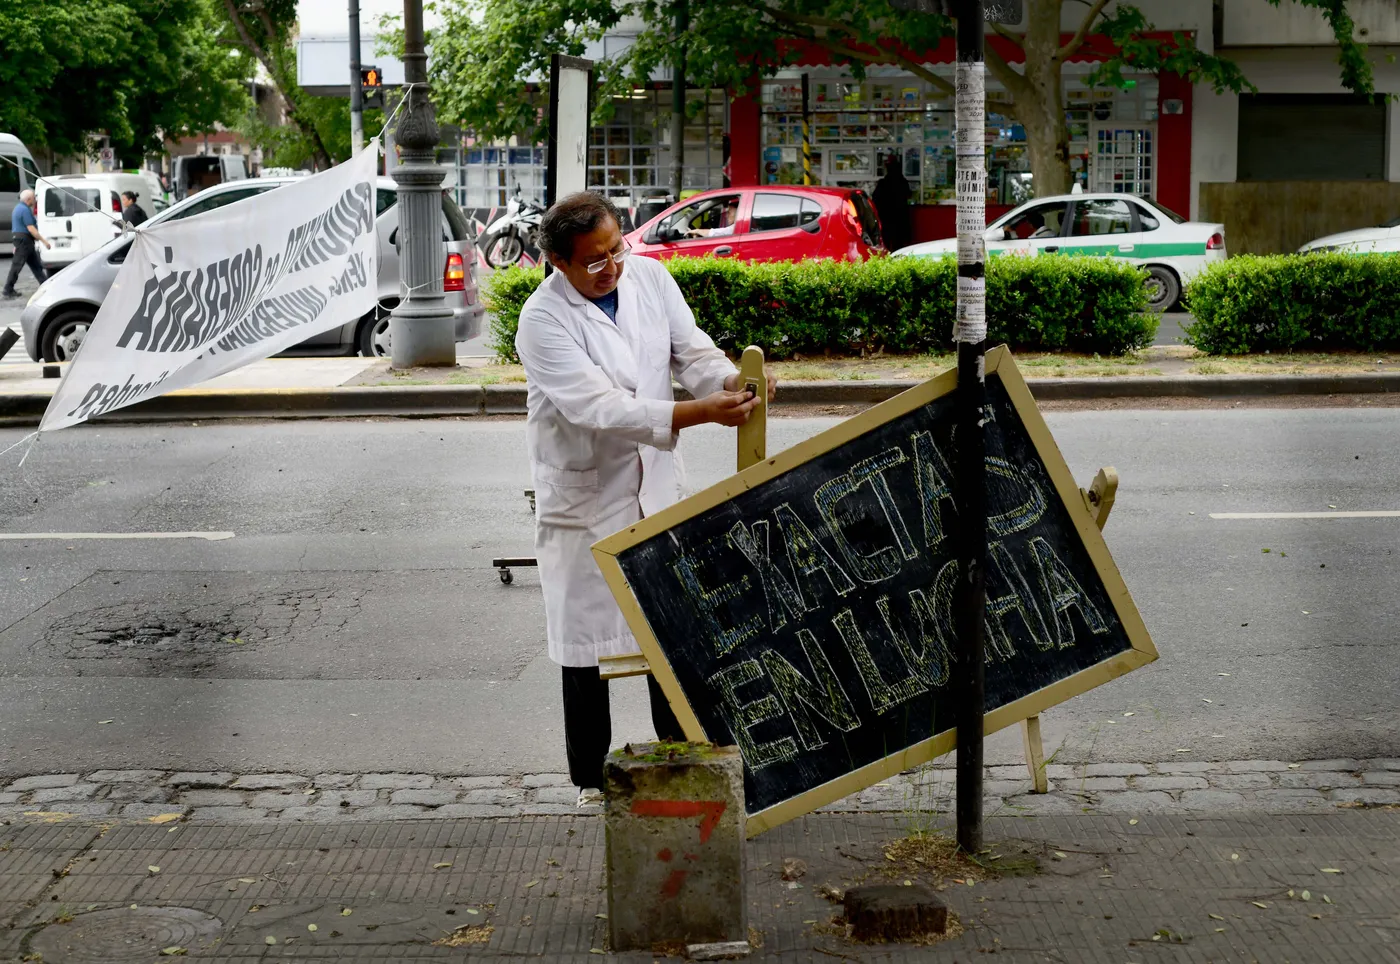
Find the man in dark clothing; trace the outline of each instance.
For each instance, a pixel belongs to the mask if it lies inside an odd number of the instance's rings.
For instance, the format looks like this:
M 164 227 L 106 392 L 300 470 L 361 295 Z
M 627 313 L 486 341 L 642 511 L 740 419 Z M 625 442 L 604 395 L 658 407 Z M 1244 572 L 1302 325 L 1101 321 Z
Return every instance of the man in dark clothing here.
M 35 195 L 32 190 L 25 190 L 20 195 L 20 199 L 13 210 L 11 220 L 12 240 L 14 252 L 10 269 L 2 293 L 5 298 L 19 297 L 14 287 L 24 265 L 28 264 L 36 279 L 41 283 L 46 279 L 46 274 L 35 244 L 36 241 L 43 243 L 46 248 L 51 248 L 51 243 L 39 233 L 34 209 Z
M 148 215 L 137 203 L 137 193 L 125 190 L 122 194 L 122 202 L 123 206 L 122 219 L 130 223 L 133 227 L 138 226 L 148 220 Z
M 885 163 L 885 174 L 878 182 L 871 198 L 880 218 L 884 243 L 887 250 L 893 252 L 911 243 L 912 230 L 909 201 L 913 193 L 902 174 L 900 155 L 887 156 Z

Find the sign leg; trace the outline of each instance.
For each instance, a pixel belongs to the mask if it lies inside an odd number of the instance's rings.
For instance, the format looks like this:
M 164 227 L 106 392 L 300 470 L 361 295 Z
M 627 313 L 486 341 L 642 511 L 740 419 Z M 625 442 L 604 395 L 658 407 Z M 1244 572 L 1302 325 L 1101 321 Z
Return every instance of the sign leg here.
M 1039 715 L 1033 715 L 1022 722 L 1023 738 L 1026 762 L 1033 782 L 1033 793 L 1048 793 L 1048 782 L 1045 771 L 1044 754 Z
M 760 402 L 750 414 L 749 420 L 737 429 L 738 441 L 737 471 L 741 471 L 766 459 L 767 380 L 764 371 L 764 353 L 761 348 L 751 345 L 744 350 L 740 366 L 740 389 L 753 391 Z

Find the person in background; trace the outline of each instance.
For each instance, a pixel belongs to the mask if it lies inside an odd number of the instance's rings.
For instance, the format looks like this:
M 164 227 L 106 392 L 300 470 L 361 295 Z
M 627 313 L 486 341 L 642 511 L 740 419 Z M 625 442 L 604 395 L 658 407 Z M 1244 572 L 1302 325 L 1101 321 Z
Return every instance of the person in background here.
M 697 323 L 678 286 L 659 260 L 630 257 L 617 208 L 600 194 L 581 192 L 563 198 L 546 212 L 539 227 L 539 244 L 554 269 L 522 307 L 515 344 L 527 377 L 527 443 L 536 495 L 536 552 L 545 606 L 549 657 L 561 665 L 565 746 L 571 780 L 579 789 L 579 806 L 601 801 L 604 760 L 612 742 L 608 682 L 599 676 L 599 657 L 636 653 L 639 647 L 591 553 L 591 544 L 678 501 L 684 480 L 675 449 L 680 431 L 699 424 L 742 425 L 760 400 L 741 388 L 736 368 Z M 683 740 L 684 735 L 656 679 L 648 677 L 653 727 L 661 740 Z M 694 399 L 674 401 L 672 374 Z M 777 378 L 768 373 L 767 395 L 773 398 Z
M 911 218 L 909 202 L 913 193 L 902 173 L 902 163 L 899 155 L 893 154 L 885 158 L 885 174 L 877 183 L 872 195 L 872 201 L 880 218 L 883 238 L 886 250 L 893 252 L 910 244 L 912 237 Z
M 134 227 L 138 226 L 148 220 L 148 215 L 137 203 L 138 197 L 137 193 L 129 190 L 122 192 L 122 220 L 129 223 Z
M 14 252 L 9 272 L 1 296 L 12 299 L 18 297 L 15 286 L 24 265 L 28 264 L 37 281 L 42 284 L 46 279 L 46 274 L 36 247 L 36 241 L 51 249 L 52 244 L 38 231 L 36 213 L 36 197 L 33 190 L 26 189 L 20 194 L 18 202 L 12 212 L 11 225 Z

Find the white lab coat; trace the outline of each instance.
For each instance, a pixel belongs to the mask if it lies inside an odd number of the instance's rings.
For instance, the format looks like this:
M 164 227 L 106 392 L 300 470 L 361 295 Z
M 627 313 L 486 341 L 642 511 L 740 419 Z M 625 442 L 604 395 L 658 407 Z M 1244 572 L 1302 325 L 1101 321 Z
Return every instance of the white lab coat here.
M 637 652 L 637 644 L 590 551 L 593 543 L 680 500 L 683 479 L 671 424 L 674 404 L 672 374 L 697 399 L 721 389 L 735 367 L 698 326 L 675 281 L 660 262 L 636 255 L 626 261 L 618 287 L 617 323 L 576 290 L 562 272 L 552 272 L 522 308 L 515 344 L 527 375 L 527 440 L 537 505 L 536 550 L 545 604 L 549 656 L 562 666 L 597 666 L 599 657 Z

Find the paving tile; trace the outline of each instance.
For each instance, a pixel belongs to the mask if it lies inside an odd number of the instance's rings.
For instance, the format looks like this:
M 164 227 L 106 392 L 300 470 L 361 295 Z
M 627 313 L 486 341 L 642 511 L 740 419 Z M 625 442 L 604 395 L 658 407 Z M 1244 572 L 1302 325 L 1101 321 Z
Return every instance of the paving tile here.
M 1335 803 L 1362 803 L 1374 805 L 1400 804 L 1400 788 L 1372 787 L 1355 787 L 1329 791 L 1328 796 Z
M 1375 771 L 1363 773 L 1362 779 L 1363 785 L 1378 786 L 1400 787 L 1400 771 Z
M 189 819 L 193 822 L 205 822 L 239 824 L 256 823 L 266 818 L 267 812 L 263 810 L 244 807 L 226 807 L 213 806 L 196 808 L 190 812 Z
M 310 805 L 310 797 L 301 791 L 268 791 L 253 795 L 249 803 L 251 807 L 259 809 L 276 810 L 305 807 Z
M 393 791 L 390 800 L 391 804 L 416 804 L 426 806 L 439 806 L 456 803 L 462 795 L 462 791 L 454 789 L 407 789 Z
M 1295 770 L 1274 774 L 1278 786 L 1282 788 L 1330 789 L 1361 785 L 1361 777 L 1352 773 Z
M 101 787 L 95 784 L 74 783 L 76 784 L 36 790 L 28 797 L 31 805 L 46 804 L 62 801 L 70 801 L 89 800 L 96 796 Z
M 1251 760 L 1249 761 L 1232 761 L 1225 763 L 1225 769 L 1229 772 L 1237 773 L 1254 772 L 1288 771 L 1289 767 L 1286 762 L 1274 760 Z
M 535 795 L 536 804 L 545 805 L 567 805 L 571 807 L 577 802 L 578 789 L 570 785 L 568 786 L 543 786 L 537 789 Z
M 469 805 L 490 805 L 503 806 L 523 804 L 527 798 L 526 792 L 522 789 L 513 788 L 489 789 L 468 790 L 463 792 L 459 802 Z
M 1161 813 L 1178 811 L 1180 808 L 1167 792 L 1161 791 L 1140 791 L 1131 790 L 1119 793 L 1105 793 L 1100 795 L 1095 804 L 1095 809 L 1106 812 L 1130 814 L 1139 813 Z
M 506 788 L 510 785 L 510 778 L 506 776 L 457 776 L 446 779 L 449 785 L 456 788 L 466 790 Z M 527 787 L 532 786 L 531 780 L 535 777 L 527 776 L 523 778 L 522 784 Z M 550 777 L 557 776 L 561 777 L 564 782 L 568 782 L 568 777 L 563 775 L 545 775 Z M 536 783 L 532 785 L 550 785 Z
M 234 790 L 212 789 L 200 789 L 180 792 L 177 799 L 181 803 L 196 807 L 233 807 L 243 805 L 249 797 L 249 794 Z
M 1252 772 L 1254 773 L 1218 774 L 1209 777 L 1209 782 L 1212 788 L 1223 790 L 1266 789 L 1274 785 L 1268 773 Z
M 544 774 L 534 774 L 526 775 L 521 782 L 523 786 L 529 788 L 556 786 L 572 786 L 571 780 L 567 774 L 559 773 L 546 773 Z M 466 779 L 485 779 L 483 778 L 456 778 L 457 780 Z M 468 790 L 473 787 L 463 787 Z
M 362 807 L 375 805 L 379 798 L 379 791 L 373 790 L 338 790 L 327 791 L 311 798 L 311 808 L 320 808 Z
M 101 784 L 130 783 L 153 784 L 161 782 L 165 771 L 135 769 L 137 770 L 99 770 L 87 775 L 86 782 Z
M 358 789 L 387 789 L 391 790 L 406 789 L 428 789 L 434 785 L 435 778 L 429 774 L 379 773 L 362 775 L 358 783 Z
M 1219 810 L 1244 809 L 1250 801 L 1241 793 L 1229 790 L 1213 789 L 1203 790 L 1186 790 L 1182 794 L 1179 802 L 1183 808 L 1197 810 Z
M 1159 776 L 1142 776 L 1133 778 L 1131 784 L 1133 789 L 1144 791 L 1168 791 L 1201 790 L 1208 789 L 1210 785 L 1205 778 L 1198 776 Z
M 323 773 L 315 776 L 312 781 L 314 786 L 324 789 L 343 789 L 352 786 L 359 775 L 342 773 Z
M 156 785 L 146 785 L 135 783 L 119 783 L 107 787 L 102 799 L 113 802 L 134 803 L 158 803 L 168 801 L 176 793 L 173 789 Z
M 1326 760 L 1315 760 L 1302 762 L 1301 769 L 1305 771 L 1317 770 L 1327 771 L 1353 772 L 1362 769 L 1362 764 L 1354 759 L 1328 759 Z
M 1098 763 L 1087 765 L 1084 769 L 1085 776 L 1105 776 L 1109 777 L 1146 776 L 1150 772 L 1146 765 L 1138 763 Z
M 79 782 L 79 774 L 71 773 L 69 774 L 56 774 L 31 776 L 19 778 L 8 785 L 5 789 L 21 793 L 30 791 L 70 786 Z
M 178 772 L 172 775 L 167 781 L 168 785 L 193 789 L 214 789 L 226 787 L 234 781 L 234 774 L 221 771 L 206 772 L 194 771 L 192 772 Z
M 166 803 L 127 803 L 116 812 L 122 817 L 146 819 L 152 817 L 161 816 L 172 813 L 188 813 L 188 807 Z
M 232 784 L 233 789 L 256 790 L 266 790 L 292 788 L 304 788 L 311 782 L 307 777 L 295 774 L 276 773 L 272 774 L 257 774 L 240 776 Z

